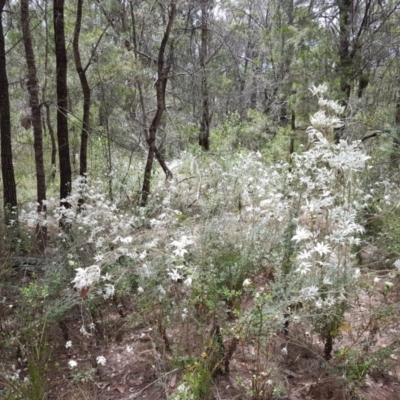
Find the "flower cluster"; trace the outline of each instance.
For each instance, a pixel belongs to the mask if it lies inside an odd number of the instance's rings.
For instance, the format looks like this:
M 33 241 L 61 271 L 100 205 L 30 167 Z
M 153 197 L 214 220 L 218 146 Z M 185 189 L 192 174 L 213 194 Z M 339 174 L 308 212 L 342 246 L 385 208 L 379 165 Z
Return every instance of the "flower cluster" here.
M 319 104 L 323 109 L 310 118 L 312 125 L 308 130 L 312 146 L 308 151 L 293 156 L 294 169 L 290 178 L 300 189 L 296 197 L 300 203 L 296 232 L 291 239 L 296 245 L 294 271 L 299 277 L 299 300 L 312 304 L 318 309 L 322 307 L 326 310 L 343 301 L 349 288 L 360 275 L 353 252 L 354 246 L 361 243 L 360 234 L 364 233 L 364 228 L 358 221 L 358 211 L 367 205 L 359 174 L 367 168 L 368 157 L 363 150 L 360 142 L 351 142 L 342 139 L 337 143 L 332 143 L 328 135 L 332 130 L 344 124 L 336 114 L 343 113 L 343 108 L 335 102 L 326 100 L 320 97 Z M 312 92 L 319 96 L 326 91 L 326 86 L 316 88 L 312 87 Z M 325 114 L 328 108 L 330 115 Z

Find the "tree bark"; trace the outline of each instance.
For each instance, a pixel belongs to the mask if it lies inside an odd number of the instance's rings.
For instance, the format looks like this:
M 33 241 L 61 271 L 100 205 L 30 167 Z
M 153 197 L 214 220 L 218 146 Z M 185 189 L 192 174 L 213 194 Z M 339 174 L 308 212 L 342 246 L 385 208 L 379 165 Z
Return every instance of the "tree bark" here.
M 350 78 L 352 66 L 352 62 L 350 54 L 350 17 L 352 2 L 354 0 L 338 0 L 339 10 L 339 70 L 341 91 L 343 95 L 342 102 L 346 105 L 350 97 L 351 89 L 351 85 Z
M 150 126 L 147 141 L 149 147 L 147 160 L 144 173 L 144 177 L 142 189 L 141 205 L 142 207 L 146 206 L 150 192 L 152 167 L 156 148 L 155 143 L 157 130 L 160 124 L 165 108 L 165 95 L 168 78 L 168 74 L 171 66 L 171 62 L 165 63 L 165 52 L 173 24 L 176 12 L 176 0 L 171 0 L 169 17 L 167 25 L 161 44 L 159 51 L 157 63 L 158 69 L 158 78 L 155 85 L 156 86 L 157 108 L 155 115 Z M 167 179 L 171 178 L 167 174 Z
M 44 64 L 45 71 L 45 75 L 43 87 L 42 92 L 42 105 L 44 105 L 46 112 L 43 127 L 47 126 L 51 141 L 51 170 L 50 179 L 54 180 L 56 173 L 56 165 L 57 149 L 55 135 L 51 120 L 50 103 L 46 98 L 47 94 L 47 86 L 48 80 L 47 76 L 48 72 L 49 45 L 49 34 L 47 10 L 48 10 L 48 0 L 44 0 L 44 12 L 45 34 L 45 66 Z
M 30 97 L 30 102 L 32 117 L 32 121 L 34 136 L 34 148 L 37 186 L 37 199 L 38 205 L 37 210 L 39 215 L 44 219 L 46 218 L 46 186 L 43 153 L 42 124 L 39 100 L 39 86 L 37 76 L 37 72 L 32 42 L 29 25 L 29 0 L 21 0 L 21 19 L 25 52 L 28 71 L 28 90 Z M 46 225 L 39 220 L 36 228 L 37 242 L 40 250 L 44 250 L 46 245 L 47 231 Z
M 395 123 L 396 131 L 393 137 L 392 142 L 392 151 L 390 157 L 391 168 L 392 167 L 398 170 L 400 162 L 400 94 L 398 93 L 396 97 L 395 112 Z M 397 80 L 397 87 L 400 87 L 400 77 Z
M 78 0 L 77 9 L 77 14 L 74 34 L 73 43 L 73 48 L 75 65 L 80 81 L 83 94 L 83 112 L 81 136 L 80 159 L 80 175 L 82 180 L 85 181 L 87 173 L 87 150 L 88 138 L 90 127 L 90 113 L 91 93 L 86 74 L 87 67 L 91 64 L 88 64 L 85 70 L 82 66 L 79 48 L 79 40 L 82 18 L 82 12 L 83 0 Z M 81 206 L 84 202 L 84 198 L 80 197 L 78 205 Z
M 55 54 L 56 52 L 56 79 L 57 101 L 57 134 L 60 169 L 60 204 L 66 208 L 70 208 L 70 203 L 66 200 L 71 192 L 71 184 L 72 176 L 70 158 L 69 140 L 68 133 L 68 121 L 67 117 L 68 107 L 67 76 L 67 59 L 65 43 L 64 20 L 64 0 L 54 0 L 53 16 L 54 22 Z
M 147 130 L 147 118 L 143 93 L 142 87 L 140 79 L 135 79 L 135 85 L 138 90 L 140 102 L 141 107 L 143 116 L 143 133 L 147 143 L 149 136 Z M 135 60 L 139 59 L 138 58 L 138 47 L 136 29 L 136 21 L 134 12 L 133 7 L 132 1 L 130 4 L 130 8 L 132 24 L 132 33 L 133 49 Z M 156 157 L 166 176 L 166 180 L 172 179 L 173 175 L 169 169 L 167 165 L 161 152 L 154 143 L 154 154 Z M 127 50 L 132 50 L 128 42 Z
M 201 73 L 201 84 L 202 106 L 202 115 L 200 129 L 199 145 L 205 150 L 209 150 L 210 117 L 209 108 L 208 83 L 207 78 L 206 61 L 208 45 L 208 21 L 209 15 L 207 7 L 208 5 L 208 0 L 201 0 L 201 42 L 199 58 Z
M 6 0 L 0 0 L 0 111 L 1 153 L 1 162 L 3 186 L 3 199 L 5 224 L 9 225 L 12 220 L 17 220 L 17 200 L 16 185 L 13 164 L 11 136 L 10 101 L 9 100 L 9 87 L 6 68 L 5 45 L 5 41 L 3 27 L 3 21 L 2 16 Z

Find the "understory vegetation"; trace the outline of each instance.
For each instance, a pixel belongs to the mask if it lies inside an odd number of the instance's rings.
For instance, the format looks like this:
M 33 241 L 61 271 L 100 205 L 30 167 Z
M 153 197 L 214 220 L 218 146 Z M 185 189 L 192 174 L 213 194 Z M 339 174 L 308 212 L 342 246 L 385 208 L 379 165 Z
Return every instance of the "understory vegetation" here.
M 364 392 L 395 380 L 399 354 L 399 300 L 400 246 L 399 203 L 398 170 L 384 164 L 390 156 L 385 146 L 392 138 L 381 136 L 379 151 L 352 137 L 351 128 L 341 116 L 345 108 L 328 97 L 326 84 L 309 89 L 320 109 L 310 117 L 310 123 L 291 155 L 274 153 L 287 148 L 291 135 L 281 131 L 272 143 L 261 144 L 258 149 L 232 144 L 241 136 L 228 130 L 241 130 L 244 141 L 260 122 L 255 119 L 238 128 L 232 115 L 216 134 L 221 145 L 210 153 L 189 147 L 168 161 L 174 178 L 167 181 L 158 166 L 152 173 L 152 191 L 144 208 L 139 202 L 144 161 L 115 156 L 113 169 L 75 180 L 68 208 L 60 206 L 57 196 L 47 198 L 47 219 L 37 212 L 37 204 L 24 203 L 17 221 L 1 232 L 0 373 L 0 397 L 6 399 L 42 399 L 165 398 L 173 400 L 242 399 L 351 399 L 368 398 Z M 34 240 L 37 223 L 46 224 L 49 238 L 45 251 L 38 253 Z M 335 139 L 335 133 L 346 131 L 346 139 Z M 29 193 L 31 183 L 25 180 L 23 190 Z

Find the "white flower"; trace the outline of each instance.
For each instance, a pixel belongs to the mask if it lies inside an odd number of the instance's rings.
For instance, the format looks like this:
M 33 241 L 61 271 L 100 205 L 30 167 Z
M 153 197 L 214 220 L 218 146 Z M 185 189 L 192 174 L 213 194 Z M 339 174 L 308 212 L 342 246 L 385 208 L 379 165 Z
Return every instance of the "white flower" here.
M 100 280 L 100 266 L 94 265 L 87 268 L 76 268 L 76 275 L 72 282 L 77 290 L 80 290 L 84 288 L 88 288 Z
M 393 285 L 393 283 L 388 281 L 385 281 L 385 285 L 388 287 L 392 287 Z
M 320 108 L 325 108 L 327 106 L 328 100 L 327 100 L 322 97 L 320 99 L 319 97 L 318 104 Z
M 312 285 L 312 286 L 302 289 L 301 292 L 305 300 L 315 300 L 315 299 L 318 294 L 319 289 L 316 286 Z
M 247 280 L 246 278 L 243 282 L 243 287 L 245 287 L 245 288 L 250 286 L 252 282 L 251 281 L 251 280 L 247 278 Z
M 337 101 L 333 100 L 329 100 L 328 102 L 327 100 L 326 106 L 328 109 L 334 112 L 339 115 L 343 113 L 345 109 L 345 106 L 340 106 L 340 105 Z
M 192 283 L 192 278 L 190 277 L 186 277 L 188 278 L 184 281 L 184 285 L 187 287 L 191 287 Z
M 126 346 L 126 350 L 129 354 L 130 353 L 133 351 L 133 348 L 130 346 Z
M 98 356 L 96 359 L 98 365 L 104 366 L 106 363 L 106 358 L 103 356 Z
M 150 268 L 148 264 L 146 264 L 146 263 L 142 265 L 143 274 L 147 277 L 149 277 L 151 274 Z
M 98 254 L 94 256 L 94 260 L 97 262 L 99 262 L 103 260 L 104 259 L 104 255 L 102 254 Z
M 125 243 L 127 244 L 132 242 L 133 240 L 134 239 L 130 236 L 128 236 L 124 238 L 120 237 L 119 239 L 121 243 Z
M 177 248 L 173 250 L 173 253 L 177 256 L 182 257 L 187 253 L 189 252 L 185 249 L 186 248 L 178 247 Z
M 398 271 L 400 271 L 400 259 L 397 259 L 394 263 L 393 265 L 397 268 Z
M 321 256 L 325 254 L 326 255 L 330 253 L 331 252 L 330 247 L 328 244 L 325 244 L 321 242 L 318 242 L 313 249 L 313 251 L 318 253 Z
M 380 282 L 381 279 L 377 277 L 374 278 L 374 283 L 376 283 Z
M 110 284 L 105 284 L 104 288 L 103 289 L 103 298 L 106 299 L 113 297 L 114 295 L 115 290 L 114 285 Z
M 293 236 L 291 240 L 296 242 L 297 243 L 303 240 L 306 240 L 312 237 L 312 233 L 308 230 L 302 227 L 300 227 L 298 226 L 296 230 L 296 234 Z
M 164 296 L 166 293 L 166 292 L 162 285 L 159 285 L 158 288 L 159 293 Z
M 309 89 L 313 95 L 317 95 L 325 93 L 328 89 L 328 86 L 324 83 L 325 84 L 321 84 L 316 87 L 315 85 L 312 85 Z
M 181 315 L 182 320 L 185 320 L 186 319 L 188 314 L 188 310 L 185 308 L 184 310 L 183 308 L 183 313 Z
M 311 251 L 303 250 L 302 252 L 298 253 L 297 258 L 298 260 L 302 260 L 309 259 L 311 256 L 312 251 L 311 253 Z
M 339 118 L 335 116 L 327 116 L 325 111 L 324 110 L 320 110 L 310 117 L 310 121 L 313 127 L 319 131 L 323 130 L 327 128 L 339 128 L 343 126 L 344 125 L 340 118 Z
M 311 270 L 312 264 L 308 262 L 301 262 L 295 272 L 297 272 L 301 274 L 301 275 L 305 275 L 306 274 Z
M 141 287 L 138 287 L 137 291 L 139 292 L 137 293 L 143 293 L 144 291 L 145 290 Z
M 172 269 L 172 272 L 169 272 L 167 273 L 173 281 L 177 282 L 177 281 L 182 279 L 183 278 L 182 275 L 179 274 L 176 269 Z
M 69 368 L 72 369 L 76 367 L 77 367 L 78 363 L 74 360 L 70 360 L 68 363 Z
M 283 347 L 281 351 L 282 354 L 286 356 L 288 353 L 288 351 L 287 347 Z
M 67 341 L 65 345 L 65 349 L 66 347 L 67 349 L 72 347 L 72 341 Z
M 102 281 L 103 280 L 107 280 L 111 281 L 112 277 L 112 275 L 108 273 L 107 273 L 103 276 L 101 276 Z
M 344 106 L 340 106 L 340 105 L 337 101 L 331 100 L 327 100 L 321 97 L 318 101 L 318 106 L 319 104 L 320 108 L 324 108 L 328 110 L 337 114 L 341 114 L 344 112 L 345 108 Z
M 326 285 L 332 285 L 332 281 L 327 277 L 325 276 L 323 279 L 323 284 Z
M 331 307 L 332 306 L 336 303 L 336 299 L 331 295 L 329 294 L 324 301 L 324 303 L 327 307 Z
M 177 256 L 183 257 L 188 251 L 184 248 L 187 246 L 194 243 L 194 241 L 186 236 L 187 235 L 183 235 L 178 242 L 176 240 L 171 243 L 171 246 L 175 247 L 175 250 L 173 250 L 173 253 Z

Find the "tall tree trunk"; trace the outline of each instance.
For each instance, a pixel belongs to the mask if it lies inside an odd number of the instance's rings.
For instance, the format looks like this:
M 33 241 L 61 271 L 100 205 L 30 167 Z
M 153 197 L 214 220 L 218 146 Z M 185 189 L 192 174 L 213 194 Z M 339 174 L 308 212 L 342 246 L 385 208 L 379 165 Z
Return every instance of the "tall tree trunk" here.
M 11 132 L 10 107 L 9 98 L 9 88 L 6 68 L 5 45 L 5 41 L 3 27 L 3 21 L 2 17 L 6 0 L 0 0 L 0 123 L 1 141 L 1 162 L 3 186 L 3 197 L 5 224 L 9 225 L 12 220 L 17 220 L 17 197 L 12 155 Z
M 147 142 L 149 138 L 148 129 L 147 117 L 142 87 L 140 79 L 135 79 L 135 86 L 137 87 L 143 116 L 142 118 L 143 128 L 143 134 Z M 138 58 L 138 43 L 136 31 L 136 20 L 132 1 L 130 4 L 130 8 L 132 24 L 132 33 L 133 49 L 135 60 L 139 59 Z M 161 152 L 154 143 L 154 153 L 168 180 L 172 179 L 173 175 L 169 169 L 167 165 Z M 132 50 L 130 44 L 131 43 L 127 43 L 128 50 Z
M 80 175 L 82 180 L 85 181 L 87 173 L 87 151 L 88 137 L 90 126 L 90 114 L 91 92 L 86 75 L 86 71 L 87 67 L 84 69 L 81 62 L 79 47 L 79 40 L 82 18 L 82 12 L 83 0 L 78 0 L 77 9 L 77 14 L 74 34 L 73 43 L 73 48 L 75 64 L 82 88 L 83 96 L 83 112 L 81 136 L 80 159 Z M 84 199 L 82 196 L 79 200 L 79 205 L 84 204 Z
M 39 87 L 37 77 L 37 72 L 31 37 L 29 25 L 29 0 L 21 0 L 21 19 L 26 59 L 28 70 L 28 89 L 30 97 L 30 102 L 32 117 L 32 121 L 34 136 L 34 147 L 37 187 L 38 214 L 44 219 L 46 218 L 46 188 L 45 173 L 43 155 L 42 124 L 39 102 Z M 36 230 L 37 238 L 39 249 L 44 250 L 46 244 L 47 230 L 46 224 L 39 220 Z
M 161 121 L 161 119 L 165 109 L 165 95 L 168 78 L 168 75 L 171 65 L 169 60 L 165 66 L 165 52 L 173 24 L 176 12 L 176 0 L 171 0 L 169 17 L 167 25 L 161 44 L 159 51 L 157 63 L 158 71 L 158 78 L 155 85 L 156 86 L 157 110 L 150 126 L 147 141 L 149 147 L 147 160 L 144 173 L 144 177 L 142 191 L 141 206 L 146 206 L 150 192 L 152 167 L 156 148 L 155 143 L 157 130 Z M 167 180 L 169 177 L 167 174 Z
M 201 147 L 205 150 L 209 150 L 210 117 L 209 108 L 209 103 L 208 88 L 207 77 L 206 62 L 208 43 L 208 21 L 209 15 L 207 7 L 208 5 L 208 0 L 201 0 L 201 42 L 199 58 L 201 71 L 201 84 L 202 106 L 202 115 L 200 127 L 200 132 L 199 143 Z
M 392 167 L 397 169 L 399 168 L 400 160 L 400 94 L 398 93 L 396 97 L 395 116 L 395 123 L 396 131 L 392 140 L 392 152 L 390 156 L 390 162 Z M 397 86 L 400 87 L 400 78 L 398 79 L 397 80 Z
M 71 205 L 65 200 L 70 195 L 71 191 L 72 172 L 71 171 L 70 154 L 68 132 L 68 121 L 67 117 L 68 107 L 67 78 L 67 59 L 65 43 L 64 20 L 64 0 L 54 0 L 53 16 L 54 20 L 54 34 L 55 42 L 56 64 L 57 112 L 57 133 L 59 157 L 60 169 L 60 199 L 61 205 L 69 209 Z
M 342 98 L 343 104 L 347 104 L 350 97 L 351 89 L 351 76 L 352 62 L 350 52 L 350 23 L 351 9 L 353 0 L 338 0 L 339 10 L 339 67 L 340 83 L 343 100 Z
M 44 126 L 46 125 L 50 136 L 51 142 L 51 170 L 50 179 L 54 180 L 56 173 L 56 163 L 57 149 L 54 130 L 51 122 L 50 103 L 46 98 L 47 96 L 47 86 L 48 80 L 47 76 L 48 70 L 49 46 L 49 32 L 47 16 L 48 4 L 48 0 L 44 0 L 44 19 L 46 36 L 45 39 L 45 66 L 44 64 L 45 71 L 45 75 L 43 87 L 42 92 L 42 102 L 46 110 Z

